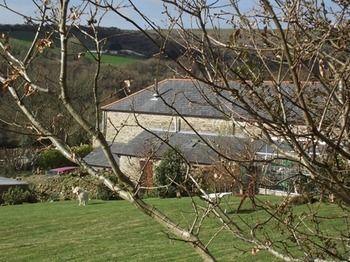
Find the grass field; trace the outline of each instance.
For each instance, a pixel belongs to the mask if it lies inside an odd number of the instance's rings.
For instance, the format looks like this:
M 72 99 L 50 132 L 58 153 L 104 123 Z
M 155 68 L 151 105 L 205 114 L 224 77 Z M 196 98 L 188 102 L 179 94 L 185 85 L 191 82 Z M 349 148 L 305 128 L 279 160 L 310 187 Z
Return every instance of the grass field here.
M 135 63 L 136 62 L 141 60 L 139 59 L 134 57 L 128 56 L 110 55 L 108 54 L 103 54 L 102 57 L 101 62 L 105 64 L 116 65 L 123 65 Z M 87 54 L 87 58 L 91 60 L 92 61 L 94 61 L 91 54 Z
M 87 207 L 78 207 L 76 202 L 72 201 L 47 203 L 42 203 L 0 207 L 0 261 L 201 261 L 187 244 L 169 239 L 161 227 L 124 201 L 111 201 L 107 202 L 94 200 Z M 219 261 L 278 261 L 267 253 L 261 251 L 253 258 L 250 253 L 251 247 L 234 239 L 227 233 L 222 233 L 209 246 L 210 250 L 218 257 Z M 183 225 L 190 225 L 193 214 L 189 199 L 184 198 L 180 199 L 151 199 L 147 201 L 176 218 Z M 205 233 L 199 235 L 207 241 L 220 227 L 217 221 L 210 217 L 203 226 Z M 251 212 L 242 212 L 239 216 L 253 223 L 257 220 L 261 221 L 267 215 L 261 210 Z M 239 199 L 231 197 L 222 202 L 228 210 L 237 204 Z M 334 214 L 339 211 L 335 205 L 322 205 L 322 212 Z M 329 225 L 329 229 L 339 228 L 341 221 Z M 274 234 L 274 228 L 271 224 L 267 231 Z M 305 206 L 299 206 L 301 212 L 309 209 Z M 250 204 L 247 200 L 245 208 L 249 208 Z M 239 222 L 238 216 L 232 212 L 231 216 L 236 216 Z M 273 202 L 277 198 L 268 198 Z M 236 248 L 248 251 L 246 252 L 237 250 Z
M 35 32 L 29 31 L 11 31 L 13 32 L 9 32 L 9 36 L 12 38 L 28 42 L 30 42 L 34 39 L 35 35 Z
M 10 34 L 11 38 L 11 44 L 13 44 L 16 48 L 20 50 L 20 49 L 27 50 L 30 46 L 31 42 L 35 35 L 31 32 L 19 31 L 15 31 Z M 113 55 L 108 54 L 104 54 L 103 53 L 101 62 L 104 64 L 108 64 L 116 66 L 131 64 L 142 60 L 142 59 L 135 57 L 131 56 Z M 91 54 L 87 54 L 86 56 L 89 60 L 94 61 L 94 60 Z M 56 48 L 52 48 L 51 50 L 55 50 L 57 53 L 59 50 L 57 46 Z

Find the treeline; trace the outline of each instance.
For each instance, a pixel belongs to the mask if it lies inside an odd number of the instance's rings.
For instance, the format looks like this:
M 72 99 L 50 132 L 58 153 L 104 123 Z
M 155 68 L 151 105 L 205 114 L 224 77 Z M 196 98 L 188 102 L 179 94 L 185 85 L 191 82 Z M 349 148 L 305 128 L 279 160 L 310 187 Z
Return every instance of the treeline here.
M 155 41 L 151 40 L 141 32 L 134 30 L 124 30 L 113 27 L 98 27 L 98 33 L 99 39 L 106 39 L 103 48 L 106 50 L 120 51 L 118 50 L 130 50 L 142 54 L 146 57 L 149 58 L 158 53 L 159 53 L 159 46 L 162 46 L 161 40 L 154 34 L 150 32 L 150 34 Z M 23 24 L 11 25 L 0 25 L 0 33 L 5 33 L 14 38 L 30 41 L 34 38 L 36 28 L 35 26 Z M 184 51 L 181 46 L 173 42 L 168 42 L 164 51 L 167 57 L 176 58 L 180 56 Z M 80 40 L 89 48 L 94 49 L 94 46 L 90 39 L 83 34 L 76 28 L 71 28 L 70 32 L 71 36 Z M 49 26 L 45 26 L 42 31 L 44 36 L 46 32 L 51 32 L 54 30 Z M 90 32 L 92 28 L 86 27 L 81 27 L 82 30 Z M 57 35 L 53 34 L 53 39 L 58 39 Z

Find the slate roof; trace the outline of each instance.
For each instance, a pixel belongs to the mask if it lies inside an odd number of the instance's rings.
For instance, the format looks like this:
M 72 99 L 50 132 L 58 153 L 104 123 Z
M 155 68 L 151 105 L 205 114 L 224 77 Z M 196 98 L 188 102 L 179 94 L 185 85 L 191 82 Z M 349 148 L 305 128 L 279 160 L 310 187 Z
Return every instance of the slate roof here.
M 95 149 L 86 156 L 85 155 L 84 160 L 88 165 L 101 168 L 105 168 L 109 167 L 109 165 L 108 161 L 105 156 L 101 148 L 99 147 Z M 115 143 L 110 145 L 113 156 L 117 163 L 119 163 L 119 159 L 117 154 L 115 153 L 117 152 L 116 149 L 120 150 L 119 147 L 123 147 L 123 144 L 119 144 Z
M 204 84 L 194 80 L 186 79 L 167 79 L 158 83 L 157 86 L 153 85 L 131 95 L 103 107 L 101 109 L 107 111 L 128 112 L 132 112 L 150 114 L 171 115 L 175 115 L 178 113 L 184 116 L 195 117 L 218 118 L 224 118 L 224 114 L 210 104 L 218 105 L 219 104 L 224 105 L 225 101 L 216 94 L 215 94 Z M 228 108 L 224 107 L 220 109 L 228 113 Z M 237 110 L 237 113 L 245 114 L 244 110 Z M 159 94 L 161 98 L 156 95 Z M 176 111 L 171 108 L 172 106 Z
M 187 161 L 193 164 L 197 164 L 208 165 L 213 164 L 222 158 L 214 151 L 216 150 L 231 159 L 236 158 L 248 149 L 251 152 L 261 152 L 258 154 L 270 154 L 274 153 L 274 150 L 263 142 L 257 140 L 253 141 L 247 138 L 240 138 L 232 136 L 225 136 L 203 135 L 199 138 L 196 134 L 183 133 L 179 132 L 168 132 L 152 131 L 154 134 L 144 131 L 127 144 L 115 143 L 111 144 L 111 151 L 117 161 L 118 161 L 118 156 L 129 156 L 142 158 L 151 156 L 154 159 L 161 159 L 166 152 L 170 149 L 169 145 L 161 140 L 167 141 L 171 145 L 178 148 L 183 154 Z M 109 167 L 109 165 L 101 149 L 102 148 L 97 148 L 87 156 L 84 159 L 89 165 L 99 167 Z M 207 145 L 204 141 L 208 143 Z
M 216 90 L 201 82 L 191 79 L 167 79 L 160 82 L 156 85 L 152 85 L 140 91 L 101 108 L 106 111 L 130 112 L 159 115 L 175 115 L 180 114 L 185 117 L 193 117 L 214 118 L 219 119 L 230 118 L 248 120 L 254 120 L 242 104 L 236 100 L 233 91 L 238 91 L 242 97 L 248 96 L 247 102 L 249 106 L 262 116 L 269 117 L 269 114 L 260 102 L 255 102 L 250 92 L 244 85 L 236 81 L 229 82 L 229 90 Z M 293 101 L 297 95 L 293 85 L 288 82 L 282 82 L 281 89 L 285 94 L 285 98 L 284 102 L 290 120 L 296 120 L 297 116 L 301 114 L 301 110 Z M 259 86 L 254 87 L 261 95 L 272 111 L 278 109 L 279 103 L 275 102 L 278 95 L 275 88 L 272 88 L 271 82 L 266 81 Z M 320 87 L 320 83 L 307 83 L 305 90 L 309 90 L 310 96 L 309 100 L 314 99 L 317 93 L 315 90 Z M 317 102 L 322 104 L 322 100 Z
M 0 186 L 12 186 L 23 185 L 27 185 L 27 183 L 23 181 L 20 181 L 15 179 L 3 177 L 0 177 Z

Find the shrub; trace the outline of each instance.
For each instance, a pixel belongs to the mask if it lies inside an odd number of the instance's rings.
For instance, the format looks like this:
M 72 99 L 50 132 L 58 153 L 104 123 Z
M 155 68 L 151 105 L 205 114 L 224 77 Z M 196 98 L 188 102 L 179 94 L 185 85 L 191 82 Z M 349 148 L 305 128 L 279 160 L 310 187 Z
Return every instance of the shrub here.
M 288 204 L 291 205 L 301 205 L 310 203 L 311 204 L 317 202 L 317 199 L 311 196 L 304 194 L 296 196 L 294 196 L 289 198 L 288 200 Z
M 18 172 L 11 166 L 7 165 L 5 165 L 0 168 L 0 176 L 5 177 L 16 177 Z
M 93 149 L 93 147 L 91 145 L 87 144 L 83 144 L 83 145 L 72 147 L 72 151 L 77 155 L 80 157 L 84 157 L 90 153 Z
M 36 164 L 36 166 L 43 169 L 47 169 L 65 166 L 74 164 L 64 157 L 58 150 L 54 149 L 49 149 L 42 151 L 39 155 Z M 72 147 L 72 151 L 77 155 L 81 157 L 84 157 L 92 151 L 92 146 L 90 145 L 82 145 L 78 146 Z
M 143 192 L 138 193 L 142 196 L 142 198 L 146 199 L 147 198 L 158 198 L 160 197 L 159 194 L 158 190 L 147 190 Z
M 185 176 L 186 174 L 185 164 L 182 158 L 175 150 L 172 149 L 165 153 L 164 158 L 156 168 L 155 171 L 155 181 L 157 186 L 165 186 L 167 187 L 162 187 L 158 189 L 159 197 L 175 197 L 179 193 L 183 193 L 183 189 L 180 185 L 186 186 Z
M 114 192 L 113 192 L 102 183 L 99 183 L 97 187 L 97 199 L 106 200 L 111 200 L 116 199 Z
M 64 157 L 58 150 L 54 149 L 48 149 L 42 152 L 41 152 L 37 160 L 37 166 L 43 169 L 46 169 L 53 168 L 61 166 L 69 165 L 72 163 Z
M 119 199 L 117 195 L 104 185 L 91 176 L 85 176 L 79 171 L 75 172 L 58 176 L 36 175 L 32 175 L 23 179 L 29 184 L 30 191 L 37 201 L 43 202 L 48 201 L 54 201 L 76 199 L 76 195 L 72 191 L 72 187 L 78 186 L 82 188 L 88 192 L 90 199 L 97 199 L 108 200 Z M 115 183 L 116 177 L 109 174 L 103 174 L 106 176 Z
M 29 190 L 23 189 L 19 187 L 10 187 L 7 191 L 2 194 L 2 200 L 5 205 L 12 205 L 21 204 L 24 202 L 34 202 L 33 199 L 31 192 Z
M 112 191 L 106 186 L 101 182 L 100 182 L 97 187 L 97 190 L 96 195 L 97 199 L 106 200 L 111 200 L 120 199 L 116 193 Z M 114 183 L 118 182 L 117 181 L 117 177 L 115 175 L 111 174 L 104 174 L 104 176 Z

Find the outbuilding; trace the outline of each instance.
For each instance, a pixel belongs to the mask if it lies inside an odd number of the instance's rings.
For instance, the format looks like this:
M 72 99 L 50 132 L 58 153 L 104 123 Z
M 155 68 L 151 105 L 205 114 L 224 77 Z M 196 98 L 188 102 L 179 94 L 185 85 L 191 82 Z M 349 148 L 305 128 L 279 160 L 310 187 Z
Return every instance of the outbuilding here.
M 17 180 L 15 179 L 3 177 L 0 177 L 0 196 L 11 187 L 18 187 L 25 188 L 29 185 L 26 182 Z

